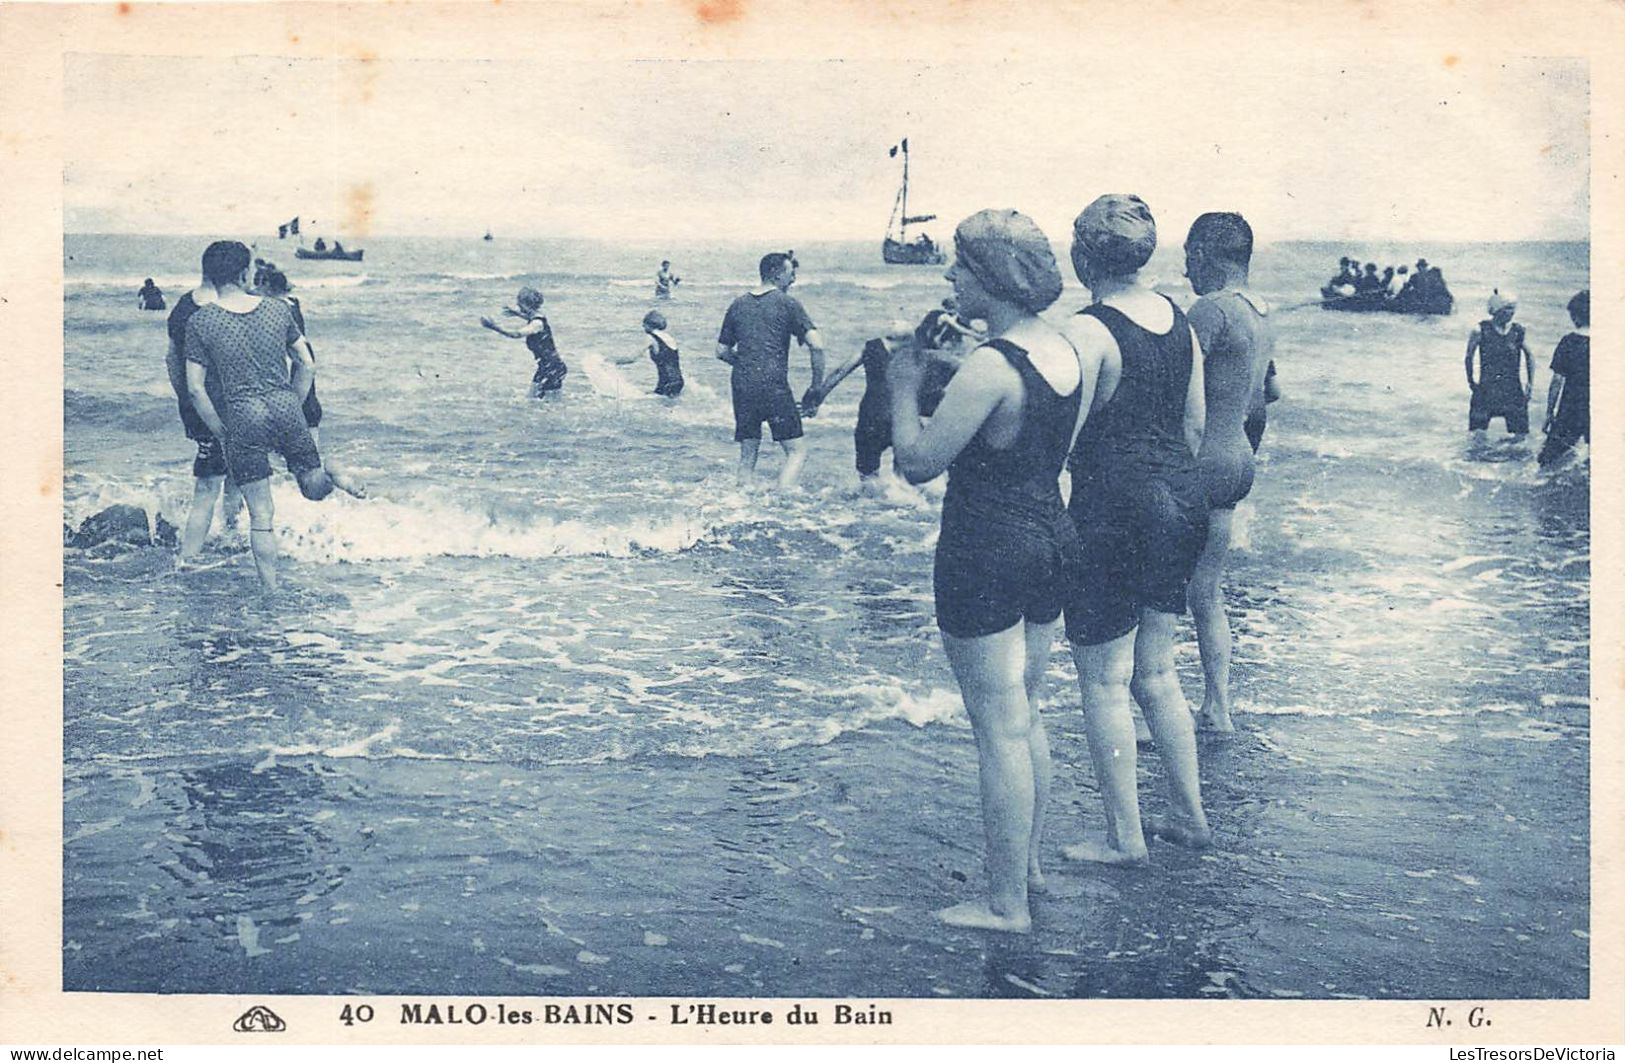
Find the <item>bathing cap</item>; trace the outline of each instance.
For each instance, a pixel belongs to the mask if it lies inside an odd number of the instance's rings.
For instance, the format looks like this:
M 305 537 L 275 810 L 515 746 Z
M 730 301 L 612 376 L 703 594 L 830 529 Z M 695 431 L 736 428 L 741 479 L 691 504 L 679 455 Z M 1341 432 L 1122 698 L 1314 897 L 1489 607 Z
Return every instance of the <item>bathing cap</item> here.
M 1156 225 L 1148 206 L 1139 196 L 1126 194 L 1106 194 L 1094 200 L 1075 219 L 1073 233 L 1075 263 L 1078 250 L 1106 276 L 1136 272 L 1149 260 L 1157 245 Z
M 990 294 L 1035 313 L 1047 308 L 1060 297 L 1062 280 L 1049 240 L 1030 218 L 1016 211 L 988 209 L 979 212 L 963 220 L 955 231 L 954 240 L 957 262 L 966 268 Z

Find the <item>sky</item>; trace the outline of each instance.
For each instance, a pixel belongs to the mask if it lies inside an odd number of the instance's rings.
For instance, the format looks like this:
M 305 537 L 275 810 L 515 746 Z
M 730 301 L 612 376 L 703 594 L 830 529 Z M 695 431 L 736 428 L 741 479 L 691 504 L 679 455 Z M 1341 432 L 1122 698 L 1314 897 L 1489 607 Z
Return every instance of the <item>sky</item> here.
M 1584 61 L 1555 59 L 1332 62 L 1314 55 L 1182 66 L 1176 74 L 1106 48 L 1075 62 L 974 56 L 951 63 L 851 61 L 333 60 L 72 55 L 66 59 L 64 208 L 68 231 L 263 235 L 297 214 L 315 232 L 355 242 L 373 234 L 548 236 L 645 240 L 802 241 L 880 238 L 901 174 L 886 150 L 906 135 L 912 147 L 911 211 L 942 216 L 930 229 L 945 239 L 956 220 L 984 207 L 1017 207 L 1061 240 L 1081 207 L 1103 191 L 1135 191 L 1166 225 L 1181 227 L 1202 210 L 1241 210 L 1264 242 L 1280 239 L 1455 240 L 1585 239 L 1588 235 L 1588 80 Z

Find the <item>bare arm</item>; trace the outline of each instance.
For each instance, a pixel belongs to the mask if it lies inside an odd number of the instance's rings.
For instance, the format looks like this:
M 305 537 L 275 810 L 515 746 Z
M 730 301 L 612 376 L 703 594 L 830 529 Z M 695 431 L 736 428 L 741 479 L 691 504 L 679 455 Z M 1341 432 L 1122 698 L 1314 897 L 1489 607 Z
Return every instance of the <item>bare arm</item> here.
M 716 358 L 730 365 L 734 365 L 737 360 L 733 345 L 725 343 L 718 342 L 715 354 Z
M 188 361 L 185 366 L 187 391 L 198 414 L 208 428 L 217 438 L 224 439 L 226 433 L 224 425 L 207 392 L 206 383 L 206 367 L 199 363 Z
M 1473 368 L 1474 357 L 1479 345 L 1479 333 L 1475 331 L 1470 335 L 1466 351 L 1465 370 L 1470 390 L 1476 391 L 1477 383 L 1474 377 Z
M 821 338 L 816 329 L 809 329 L 803 341 L 809 350 L 811 369 L 811 389 L 822 391 L 825 373 L 825 353 Z
M 540 318 L 528 321 L 516 330 L 507 330 L 488 317 L 481 317 L 481 324 L 488 329 L 508 338 L 521 339 L 541 331 L 545 326 L 545 320 Z
M 912 483 L 919 483 L 938 477 L 959 454 L 1003 401 L 1020 392 L 1020 377 L 1002 356 L 989 348 L 978 348 L 967 357 L 961 371 L 955 374 L 929 423 L 922 427 L 918 407 L 918 390 L 924 367 L 917 351 L 899 352 L 889 367 L 893 390 L 892 433 L 896 468 Z
M 1187 389 L 1183 426 L 1186 443 L 1193 455 L 1199 452 L 1205 428 L 1206 416 L 1205 387 L 1202 348 L 1194 329 L 1192 329 L 1192 367 Z
M 1520 342 L 1520 346 L 1523 354 L 1526 373 L 1526 386 L 1524 390 L 1525 400 L 1527 401 L 1532 398 L 1535 373 L 1535 366 L 1532 353 L 1526 343 Z
M 292 371 L 291 384 L 301 403 L 307 398 L 314 383 L 315 373 L 314 357 L 308 341 L 302 336 L 288 347 L 288 355 L 292 362 Z
M 812 406 L 820 405 L 836 387 L 862 363 L 864 354 L 860 351 L 828 375 L 821 388 L 809 388 L 804 398 L 805 404 L 810 398 Z
M 1565 383 L 1565 378 L 1560 374 L 1554 372 L 1548 387 L 1545 419 L 1543 431 L 1549 434 Z

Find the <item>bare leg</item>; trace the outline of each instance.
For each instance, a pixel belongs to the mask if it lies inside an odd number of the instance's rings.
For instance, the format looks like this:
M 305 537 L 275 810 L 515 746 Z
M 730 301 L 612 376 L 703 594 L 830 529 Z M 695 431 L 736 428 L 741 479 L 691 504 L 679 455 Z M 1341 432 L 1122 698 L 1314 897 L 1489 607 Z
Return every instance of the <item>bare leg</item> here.
M 226 479 L 221 476 L 195 477 L 193 495 L 181 541 L 178 556 L 181 562 L 189 561 L 197 555 L 206 539 L 212 520 L 216 501 L 220 495 L 222 482 Z
M 973 726 L 979 754 L 979 774 L 989 892 L 988 901 L 962 903 L 938 912 L 938 918 L 951 925 L 1025 933 L 1032 928 L 1027 896 L 1029 847 L 1032 836 L 1035 794 L 1030 740 L 1031 714 L 1024 685 L 1025 641 L 1021 623 L 986 637 L 961 639 L 943 634 L 944 645 Z
M 222 518 L 224 526 L 231 529 L 236 529 L 244 506 L 243 494 L 234 481 L 228 474 L 224 481 L 222 496 Z
M 1132 673 L 1134 633 L 1130 633 L 1106 643 L 1088 646 L 1073 644 L 1072 651 L 1077 670 L 1085 720 L 1087 744 L 1105 809 L 1107 833 L 1104 843 L 1086 842 L 1064 848 L 1063 855 L 1072 860 L 1120 864 L 1145 862 L 1148 854 L 1141 824 L 1137 792 L 1137 752 L 1129 686 Z
M 737 483 L 742 487 L 748 485 L 753 479 L 759 453 L 760 438 L 740 440 L 740 458 L 737 473 Z
M 1045 625 L 1027 625 L 1025 632 L 1025 653 L 1024 688 L 1029 708 L 1028 746 L 1034 785 L 1034 801 L 1032 827 L 1028 849 L 1028 891 L 1041 891 L 1046 887 L 1041 866 L 1041 845 L 1045 821 L 1045 814 L 1053 773 L 1050 747 L 1046 729 L 1037 706 L 1037 696 L 1049 663 L 1059 625 L 1059 621 Z
M 805 460 L 807 451 L 805 437 L 783 441 L 781 445 L 786 455 L 785 463 L 778 478 L 777 484 L 780 490 L 789 490 L 795 487 Z
M 1211 844 L 1211 835 L 1202 806 L 1194 725 L 1174 667 L 1173 644 L 1176 616 L 1142 608 L 1139 627 L 1134 643 L 1132 693 L 1143 709 L 1162 758 L 1174 813 L 1168 822 L 1148 822 L 1149 833 L 1196 849 Z
M 1229 685 L 1232 637 L 1223 598 L 1222 575 L 1232 536 L 1233 508 L 1221 508 L 1210 511 L 1207 538 L 1190 582 L 1187 597 L 1194 618 L 1205 681 L 1205 693 L 1198 720 L 1201 729 L 1224 733 L 1234 731 L 1230 710 Z
M 276 590 L 278 549 L 273 525 L 274 509 L 268 477 L 240 486 L 250 514 L 250 543 L 256 567 L 265 591 L 269 593 Z

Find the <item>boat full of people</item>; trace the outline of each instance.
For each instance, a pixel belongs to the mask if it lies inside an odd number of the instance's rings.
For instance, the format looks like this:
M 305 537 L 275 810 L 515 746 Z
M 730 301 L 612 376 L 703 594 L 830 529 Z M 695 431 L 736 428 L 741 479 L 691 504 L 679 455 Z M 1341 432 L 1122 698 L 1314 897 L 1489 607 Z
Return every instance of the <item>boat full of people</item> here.
M 1379 273 L 1376 263 L 1366 262 L 1363 268 L 1357 259 L 1342 257 L 1339 273 L 1320 289 L 1322 309 L 1350 312 L 1380 312 L 1431 315 L 1449 315 L 1453 310 L 1453 297 L 1439 269 L 1429 265 L 1425 258 L 1418 258 L 1414 270 L 1409 266 L 1386 267 Z
M 295 257 L 302 260 L 318 260 L 359 262 L 364 258 L 364 249 L 346 250 L 337 239 L 329 247 L 323 238 L 317 238 L 313 248 L 298 247 L 294 249 Z

